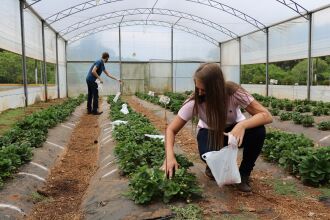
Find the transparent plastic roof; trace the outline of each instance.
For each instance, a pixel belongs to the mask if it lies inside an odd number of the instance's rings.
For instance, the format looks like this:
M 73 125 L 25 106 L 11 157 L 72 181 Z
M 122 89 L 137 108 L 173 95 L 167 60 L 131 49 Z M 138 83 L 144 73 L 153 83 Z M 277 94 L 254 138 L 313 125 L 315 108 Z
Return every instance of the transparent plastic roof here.
M 330 5 L 330 0 L 259 0 L 146 0 L 48 0 L 26 0 L 27 4 L 32 8 L 53 28 L 66 40 L 77 39 L 77 36 L 85 36 L 87 32 L 92 34 L 104 29 L 107 27 L 111 28 L 120 26 L 149 24 L 158 26 L 173 27 L 196 35 L 200 35 L 214 42 L 223 42 L 258 30 L 265 31 L 265 27 L 267 27 L 292 18 L 300 16 L 307 17 L 307 13 Z

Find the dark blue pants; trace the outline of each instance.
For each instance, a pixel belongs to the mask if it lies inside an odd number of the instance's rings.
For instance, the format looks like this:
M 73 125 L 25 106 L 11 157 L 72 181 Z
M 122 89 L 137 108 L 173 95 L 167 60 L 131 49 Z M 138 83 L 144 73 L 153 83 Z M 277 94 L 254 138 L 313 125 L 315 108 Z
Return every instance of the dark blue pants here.
M 98 88 L 97 83 L 86 80 L 88 89 L 88 93 L 87 108 L 88 112 L 97 112 L 98 106 L 98 99 L 99 97 L 98 92 Z M 92 100 L 93 102 L 93 107 L 92 104 Z
M 245 130 L 245 133 L 241 147 L 243 147 L 243 158 L 239 169 L 241 176 L 250 176 L 254 166 L 255 166 L 255 162 L 260 154 L 264 143 L 266 132 L 264 126 L 261 126 Z M 198 145 L 200 156 L 211 150 L 208 146 L 208 129 L 203 128 L 199 130 L 197 137 Z M 228 137 L 224 135 L 224 146 L 228 146 Z M 226 129 L 226 132 L 230 132 L 234 126 L 231 126 Z M 205 163 L 204 159 L 200 158 L 204 161 Z

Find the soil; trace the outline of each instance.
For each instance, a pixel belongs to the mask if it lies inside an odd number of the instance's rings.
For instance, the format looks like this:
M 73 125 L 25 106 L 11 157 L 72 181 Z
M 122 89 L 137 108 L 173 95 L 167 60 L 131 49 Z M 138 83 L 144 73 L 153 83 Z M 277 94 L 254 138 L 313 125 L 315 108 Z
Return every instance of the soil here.
M 206 178 L 202 173 L 204 168 L 203 164 L 199 168 L 201 172 L 197 172 L 196 174 L 205 194 L 203 199 L 197 202 L 202 209 L 203 213 L 205 219 L 233 218 L 246 219 L 330 219 L 329 207 L 323 203 L 319 202 L 317 198 L 320 193 L 317 189 L 302 185 L 299 181 L 282 170 L 271 164 L 266 163 L 259 157 L 251 178 L 252 193 L 242 193 L 237 190 L 235 186 L 226 186 L 222 188 L 215 187 L 216 183 Z M 165 124 L 164 111 L 159 107 L 141 100 L 135 97 L 125 97 L 128 104 L 137 112 L 139 112 L 146 116 L 157 129 L 163 133 L 165 129 Z M 199 157 L 196 141 L 190 125 L 188 125 L 181 130 L 176 137 L 176 142 L 186 155 L 190 159 L 196 164 L 201 163 Z M 296 196 L 288 195 L 280 195 L 276 193 L 273 187 L 274 176 L 284 183 L 294 181 L 302 194 Z M 167 112 L 167 120 L 174 117 L 172 113 Z
M 98 123 L 98 116 L 84 114 L 73 132 L 67 147 L 67 150 L 57 164 L 51 171 L 46 183 L 38 192 L 40 194 L 45 197 L 41 202 L 37 203 L 28 217 L 28 219 L 40 219 L 44 220 L 49 219 L 83 219 L 84 216 L 80 210 L 80 205 L 91 178 L 97 170 L 98 150 L 97 142 L 94 143 L 99 136 L 100 130 Z
M 13 110 L 18 111 L 16 110 L 21 109 L 21 112 L 18 113 L 14 116 L 6 116 L 14 109 L 9 109 L 0 113 L 0 118 L 10 121 L 11 122 L 7 124 L 0 124 L 0 136 L 6 132 L 7 130 L 11 128 L 14 123 L 20 120 L 26 116 L 31 114 L 35 112 L 49 107 L 52 105 L 59 104 L 65 101 L 67 99 L 56 99 L 52 100 L 48 100 L 47 102 L 39 102 L 24 108 L 17 108 Z

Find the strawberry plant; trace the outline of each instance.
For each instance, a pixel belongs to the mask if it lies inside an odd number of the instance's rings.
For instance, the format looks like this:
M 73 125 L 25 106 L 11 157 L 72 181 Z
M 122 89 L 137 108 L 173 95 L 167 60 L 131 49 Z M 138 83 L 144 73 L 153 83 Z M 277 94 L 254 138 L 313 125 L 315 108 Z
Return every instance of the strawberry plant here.
M 297 112 L 293 112 L 292 115 L 292 119 L 295 124 L 301 124 L 302 122 L 303 115 L 301 113 Z
M 322 147 L 307 155 L 304 158 L 299 165 L 299 174 L 304 182 L 314 185 L 323 184 L 329 184 L 330 182 L 330 146 L 326 146 L 328 147 Z
M 313 142 L 309 139 L 301 135 L 292 134 L 278 131 L 274 131 L 266 134 L 266 138 L 264 146 L 262 152 L 266 160 L 279 163 L 282 167 L 286 168 L 289 172 L 301 177 L 304 182 L 309 183 L 314 185 L 321 184 L 328 184 L 330 180 L 330 147 L 316 148 L 313 147 Z
M 284 107 L 286 111 L 292 111 L 294 106 L 293 107 L 293 103 L 292 102 L 287 100 L 287 101 L 284 102 Z
M 330 115 L 330 108 L 327 107 L 323 107 L 322 110 L 322 114 L 325 115 Z
M 280 113 L 279 117 L 280 115 L 280 120 L 284 121 L 291 120 L 292 116 L 292 113 L 290 112 L 284 112 Z
M 323 121 L 318 124 L 318 129 L 321 130 L 330 130 L 330 121 Z
M 311 111 L 311 107 L 308 105 L 297 105 L 294 110 L 297 112 L 303 113 L 306 112 L 310 112 Z
M 313 107 L 312 110 L 313 115 L 316 116 L 321 116 L 323 113 L 323 108 L 321 107 Z
M 304 127 L 312 127 L 314 122 L 314 120 L 313 116 L 309 115 L 304 115 L 302 118 L 301 122 Z
M 115 103 L 111 102 L 113 97 L 110 96 L 107 101 L 111 103 L 111 111 L 110 113 L 112 120 L 121 120 L 128 121 L 127 125 L 119 125 L 114 128 L 113 135 L 117 142 L 115 150 L 115 154 L 119 161 L 119 168 L 130 178 L 129 189 L 127 195 L 137 203 L 142 204 L 149 203 L 153 200 L 161 197 L 164 202 L 168 202 L 173 199 L 188 199 L 194 196 L 200 196 L 201 191 L 197 184 L 196 177 L 186 171 L 193 164 L 182 155 L 175 155 L 180 166 L 172 180 L 166 179 L 164 171 L 159 169 L 163 162 L 165 153 L 164 150 L 164 143 L 157 139 L 146 139 L 144 134 L 157 134 L 155 129 L 146 118 L 129 108 L 129 114 L 125 115 L 120 112 L 120 106 L 123 104 L 120 99 Z
M 264 146 L 262 150 L 263 154 L 267 160 L 278 163 L 292 173 L 297 173 L 297 167 L 300 161 L 302 156 L 306 155 L 308 153 L 308 149 L 312 149 L 313 145 L 313 142 L 302 135 L 293 134 L 277 131 L 267 133 Z
M 270 111 L 273 116 L 277 116 L 279 114 L 280 110 L 277 108 L 274 108 L 270 109 Z
M 156 200 L 160 198 L 166 203 L 167 203 L 176 198 L 182 198 L 186 200 L 200 196 L 201 190 L 196 184 L 196 177 L 193 175 L 187 172 L 187 170 L 181 168 L 177 170 L 173 179 L 164 178 L 164 172 L 156 168 L 148 168 L 147 166 L 143 166 L 138 169 L 136 173 L 133 174 L 129 184 L 129 190 L 126 195 L 133 200 L 138 204 L 144 204 L 149 203 L 153 200 Z

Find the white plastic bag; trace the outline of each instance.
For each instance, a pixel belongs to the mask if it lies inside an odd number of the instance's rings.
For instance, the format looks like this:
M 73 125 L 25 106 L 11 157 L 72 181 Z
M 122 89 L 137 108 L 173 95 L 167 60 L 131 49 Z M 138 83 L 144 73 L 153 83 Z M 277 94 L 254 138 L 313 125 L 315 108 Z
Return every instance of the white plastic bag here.
M 229 141 L 230 145 L 225 147 L 218 151 L 211 151 L 206 153 L 201 156 L 206 162 L 210 169 L 219 187 L 229 184 L 240 183 L 241 179 L 238 167 L 236 162 L 238 150 L 237 146 L 237 142 L 236 138 L 229 134 Z
M 126 115 L 126 114 L 130 113 L 129 112 L 127 108 L 127 104 L 122 104 L 122 107 L 120 111 L 121 112 Z
M 115 121 L 114 121 L 110 123 L 112 126 L 112 131 L 115 127 L 115 126 L 123 124 L 127 124 L 128 122 L 127 121 L 117 120 Z
M 100 80 L 98 79 L 96 79 L 95 82 L 97 83 L 98 87 L 97 89 L 100 91 L 102 91 L 103 87 L 103 86 Z
M 162 142 L 164 142 L 164 135 L 157 135 L 145 134 L 145 136 L 153 139 L 161 139 Z
M 159 102 L 163 104 L 168 105 L 170 102 L 170 98 L 168 96 L 160 95 L 159 96 Z
M 117 103 L 115 102 L 117 102 L 119 97 L 121 94 L 120 92 L 117 92 L 115 98 L 114 96 L 113 102 Z
M 149 90 L 148 95 L 154 97 L 155 96 L 155 92 L 151 91 L 150 92 Z

